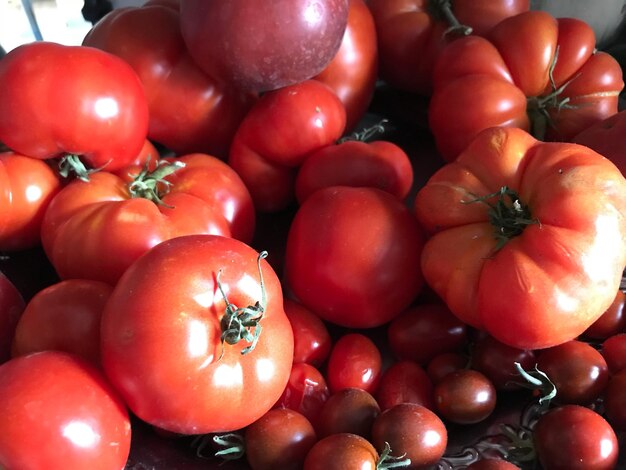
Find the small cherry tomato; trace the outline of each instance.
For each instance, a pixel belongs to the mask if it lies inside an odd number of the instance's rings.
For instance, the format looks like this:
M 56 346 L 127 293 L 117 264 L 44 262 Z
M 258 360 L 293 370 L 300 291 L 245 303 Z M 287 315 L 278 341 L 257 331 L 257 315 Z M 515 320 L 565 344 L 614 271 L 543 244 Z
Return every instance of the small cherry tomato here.
M 319 440 L 311 449 L 307 455 L 304 464 L 304 470 L 322 470 L 375 469 L 378 459 L 378 453 L 372 444 L 364 438 L 355 434 L 345 433 L 333 434 Z
M 394 363 L 385 370 L 382 376 L 376 392 L 375 396 L 380 406 L 383 411 L 401 403 L 415 403 L 434 410 L 433 384 L 428 375 L 420 365 L 411 361 L 399 361 Z
M 360 333 L 347 333 L 337 339 L 331 351 L 327 365 L 326 376 L 330 391 L 335 393 L 342 389 L 355 387 L 373 393 L 378 385 L 382 368 L 382 357 L 377 345 L 368 337 Z
M 613 335 L 626 331 L 626 313 L 624 307 L 626 303 L 626 293 L 620 290 L 618 290 L 614 301 L 604 313 L 591 325 L 587 328 L 583 334 L 587 338 L 604 340 Z
M 345 388 L 331 395 L 322 408 L 318 422 L 318 437 L 322 438 L 331 434 L 344 433 L 346 432 L 359 435 L 369 440 L 371 433 L 371 428 L 374 421 L 380 413 L 380 407 L 374 397 L 368 392 L 359 388 Z
M 496 390 L 492 382 L 483 374 L 477 371 L 469 369 L 465 369 L 452 372 L 440 380 L 434 387 L 434 395 L 437 413 L 448 421 L 461 424 L 471 424 L 481 422 L 491 415 L 496 405 Z
M 316 367 L 320 367 L 330 354 L 332 343 L 329 331 L 321 318 L 299 303 L 290 299 L 284 299 L 284 306 L 285 312 L 290 322 L 294 336 L 294 363 L 305 362 L 310 364 Z
M 626 368 L 626 333 L 620 333 L 607 338 L 602 344 L 602 349 L 601 347 L 602 354 L 608 366 L 610 373 L 614 374 Z
M 604 394 L 604 401 L 605 417 L 615 430 L 620 431 L 626 431 L 626 369 L 623 369 L 612 376 L 611 376 Z

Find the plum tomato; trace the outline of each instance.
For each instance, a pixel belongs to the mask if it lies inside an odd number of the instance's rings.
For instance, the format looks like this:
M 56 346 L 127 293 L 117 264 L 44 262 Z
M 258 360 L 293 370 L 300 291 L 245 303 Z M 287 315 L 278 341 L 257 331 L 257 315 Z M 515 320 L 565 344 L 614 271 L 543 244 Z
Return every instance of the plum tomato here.
M 331 394 L 346 388 L 360 388 L 371 393 L 375 392 L 380 380 L 382 368 L 382 354 L 374 341 L 364 334 L 354 332 L 341 335 L 335 342 L 331 350 L 326 367 L 326 377 Z

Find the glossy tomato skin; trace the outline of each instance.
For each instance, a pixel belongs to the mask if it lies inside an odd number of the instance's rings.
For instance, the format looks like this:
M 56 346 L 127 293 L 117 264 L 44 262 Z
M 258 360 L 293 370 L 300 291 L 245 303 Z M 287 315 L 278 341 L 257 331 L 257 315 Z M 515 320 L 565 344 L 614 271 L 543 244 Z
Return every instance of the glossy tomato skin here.
M 584 335 L 587 338 L 604 340 L 614 335 L 622 332 L 626 332 L 626 313 L 625 309 L 626 301 L 626 294 L 623 290 L 618 290 L 613 302 L 598 320 L 597 320 L 585 330 Z
M 330 353 L 332 345 L 332 339 L 327 327 L 321 318 L 294 300 L 286 298 L 284 302 L 285 313 L 290 321 L 294 336 L 294 363 L 305 362 L 319 368 L 325 362 Z
M 332 88 L 345 106 L 347 115 L 346 130 L 352 130 L 365 114 L 374 94 L 376 84 L 378 68 L 378 54 L 375 25 L 373 17 L 367 3 L 363 0 L 349 0 L 349 8 L 346 28 L 339 49 L 333 58 L 323 71 L 314 77 Z
M 334 393 L 347 388 L 360 388 L 370 393 L 374 393 L 378 385 L 382 370 L 382 354 L 374 341 L 364 334 L 354 332 L 344 334 L 335 341 L 331 350 L 326 367 L 326 376 L 330 391 Z
M 288 380 L 293 356 L 293 335 L 284 311 L 280 282 L 271 268 L 252 248 L 235 239 L 210 235 L 192 235 L 174 238 L 157 245 L 129 267 L 117 284 L 103 312 L 101 327 L 101 351 L 103 368 L 130 408 L 139 418 L 162 429 L 187 434 L 230 431 L 243 428 L 262 416 L 279 398 Z M 254 348 L 244 355 L 242 351 L 254 343 L 242 340 L 233 345 L 220 342 L 226 306 L 224 297 L 218 286 L 218 278 L 228 302 L 239 308 L 253 306 L 258 300 L 265 309 L 259 325 L 262 329 L 253 328 L 251 334 L 260 333 Z M 258 263 L 260 263 L 265 295 L 261 287 Z
M 64 351 L 81 357 L 100 367 L 100 321 L 104 307 L 113 289 L 110 285 L 100 281 L 80 279 L 68 279 L 49 286 L 36 293 L 29 301 L 17 325 L 12 346 L 12 356 L 21 356 L 39 351 L 50 350 Z
M 308 0 L 289 1 L 281 0 L 270 3 L 259 0 L 232 0 L 221 2 L 206 2 L 202 0 L 182 0 L 180 7 L 181 31 L 190 54 L 201 68 L 228 83 L 233 83 L 239 88 L 258 92 L 272 90 L 291 85 L 309 79 L 322 71 L 333 58 L 340 46 L 348 18 L 348 0 L 326 0 L 315 2 Z
M 306 199 L 295 215 L 288 235 L 285 259 L 285 272 L 287 284 L 299 301 L 327 321 L 347 327 L 364 328 L 382 325 L 396 316 L 412 302 L 421 290 L 422 280 L 419 264 L 423 235 L 417 222 L 404 205 L 393 196 L 377 188 L 355 188 L 343 186 L 335 186 L 318 190 Z
M 319 439 L 330 435 L 345 432 L 356 434 L 368 439 L 370 438 L 372 424 L 381 411 L 376 399 L 368 392 L 361 388 L 345 388 L 329 396 L 321 410 L 319 418 L 317 422 L 317 432 Z
M 427 0 L 370 0 L 368 4 L 375 20 L 377 30 L 381 77 L 393 86 L 402 90 L 418 93 L 427 96 L 432 92 L 432 73 L 435 61 L 446 43 L 455 39 L 455 33 L 445 34 L 450 25 L 433 11 L 434 2 Z M 528 10 L 530 1 L 526 0 L 455 0 L 449 3 L 453 13 L 462 25 L 471 27 L 474 35 L 484 36 L 498 23 L 506 18 Z
M 225 159 L 235 131 L 256 98 L 254 94 L 240 92 L 233 87 L 223 83 L 199 68 L 188 53 L 180 31 L 180 20 L 178 11 L 169 6 L 152 4 L 140 7 L 117 8 L 108 14 L 93 27 L 84 38 L 83 45 L 99 48 L 119 57 L 128 63 L 138 75 L 144 88 L 150 112 L 148 136 L 179 155 L 195 152 L 207 153 Z
M 623 369 L 610 377 L 604 396 L 605 417 L 616 431 L 626 431 L 626 369 Z
M 624 86 L 621 69 L 616 60 L 606 53 L 595 51 L 595 39 L 592 28 L 583 21 L 569 18 L 555 18 L 543 11 L 529 11 L 506 19 L 493 28 L 487 38 L 469 36 L 453 42 L 444 49 L 437 61 L 433 76 L 434 89 L 429 108 L 429 123 L 441 156 L 448 161 L 454 160 L 481 130 L 495 126 L 519 127 L 526 130 L 532 129 L 534 135 L 542 140 L 569 141 L 584 129 L 616 113 L 619 94 Z
M 15 332 L 16 326 L 22 314 L 26 304 L 22 295 L 15 285 L 4 273 L 0 272 L 0 364 L 6 362 L 10 357 L 11 346 Z
M 342 134 L 345 128 L 346 118 L 345 107 L 331 88 L 317 80 L 307 80 L 303 82 L 264 94 L 245 117 L 236 132 L 229 154 L 228 163 L 240 176 L 250 191 L 257 210 L 264 212 L 275 212 L 286 208 L 295 201 L 294 186 L 297 169 L 311 153 L 336 141 Z
M 12 152 L 2 152 L 0 156 L 0 186 L 3 190 L 0 194 L 0 250 L 7 251 L 22 250 L 40 245 L 40 233 L 43 216 L 48 204 L 61 188 L 62 184 L 59 174 L 46 162 Z
M 614 299 L 626 260 L 626 220 L 622 209 L 626 206 L 626 182 L 614 165 L 586 147 L 567 143 L 541 143 L 522 130 L 515 128 L 492 128 L 481 133 L 455 162 L 444 166 L 418 191 L 415 203 L 417 218 L 431 235 L 424 248 L 421 259 L 422 270 L 428 284 L 464 322 L 488 332 L 501 342 L 520 349 L 539 349 L 557 345 L 577 337 L 606 310 Z M 532 222 L 498 248 L 495 228 L 489 221 L 489 206 L 476 198 L 499 193 L 504 186 L 517 193 L 520 207 L 527 203 L 530 213 L 526 218 Z
M 373 445 L 366 439 L 358 435 L 350 433 L 339 433 L 330 435 L 321 439 L 312 447 L 304 461 L 304 470 L 343 470 L 347 469 L 370 470 L 375 470 L 379 455 Z
M 3 468 L 36 469 L 50 469 L 85 468 L 105 470 L 124 467 L 130 451 L 131 429 L 128 413 L 124 403 L 99 370 L 87 362 L 73 355 L 54 351 L 46 351 L 13 359 L 0 366 L 0 423 L 4 432 L 0 438 L 0 464 Z
M 620 333 L 612 336 L 603 341 L 601 350 L 602 354 L 605 359 L 611 374 L 615 374 L 621 370 L 626 368 L 626 332 L 624 333 Z
M 141 82 L 131 67 L 120 58 L 94 48 L 79 46 L 67 46 L 49 42 L 35 42 L 20 46 L 5 56 L 0 64 L 0 101 L 4 104 L 0 116 L 0 140 L 16 152 L 39 159 L 46 159 L 71 154 L 79 155 L 85 165 L 92 168 L 106 167 L 112 171 L 123 167 L 135 158 L 144 143 L 148 128 L 148 106 Z M 42 97 L 47 97 L 45 107 L 41 102 Z
M 170 184 L 168 192 L 161 197 L 163 205 L 142 197 L 133 197 L 128 182 L 114 174 L 103 172 L 94 173 L 88 181 L 74 180 L 59 192 L 47 209 L 42 226 L 42 246 L 61 279 L 78 278 L 99 280 L 114 285 L 126 268 L 142 254 L 160 242 L 176 236 L 195 234 L 214 234 L 239 238 L 246 242 L 251 240 L 254 228 L 255 214 L 250 194 L 236 173 L 223 160 L 204 154 L 189 154 L 175 160 L 186 165 L 165 178 Z
M 482 373 L 471 369 L 461 369 L 448 374 L 435 385 L 433 393 L 437 411 L 439 415 L 448 421 L 460 424 L 471 424 L 481 422 L 491 415 L 496 405 L 496 389 L 492 382 Z
M 393 362 L 383 373 L 375 395 L 380 407 L 383 411 L 391 408 L 401 403 L 411 403 L 418 404 L 430 409 L 435 409 L 433 390 L 433 384 L 430 378 L 422 366 L 412 361 L 406 360 Z

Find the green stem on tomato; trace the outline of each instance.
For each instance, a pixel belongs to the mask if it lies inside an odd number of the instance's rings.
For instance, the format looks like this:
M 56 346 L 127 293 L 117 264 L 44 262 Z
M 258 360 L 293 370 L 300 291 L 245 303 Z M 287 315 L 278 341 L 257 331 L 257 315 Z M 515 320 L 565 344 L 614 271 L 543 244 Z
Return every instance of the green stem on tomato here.
M 148 166 L 148 161 L 142 170 L 128 186 L 132 198 L 142 198 L 150 200 L 160 205 L 171 207 L 162 202 L 162 198 L 171 188 L 171 183 L 164 178 L 185 166 L 184 162 L 176 160 L 170 163 L 163 161 L 157 165 L 156 169 L 149 171 Z
M 451 0 L 429 0 L 428 5 L 430 14 L 440 21 L 445 21 L 449 26 L 444 33 L 444 37 L 451 34 L 453 35 L 466 36 L 472 34 L 473 30 L 470 26 L 461 24 L 452 11 Z

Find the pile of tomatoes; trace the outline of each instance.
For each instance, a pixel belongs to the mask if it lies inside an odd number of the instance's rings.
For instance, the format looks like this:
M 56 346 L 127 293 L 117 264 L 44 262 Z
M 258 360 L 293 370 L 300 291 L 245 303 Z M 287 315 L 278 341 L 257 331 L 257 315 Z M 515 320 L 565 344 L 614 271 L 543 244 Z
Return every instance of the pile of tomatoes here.
M 204 468 L 305 469 L 612 469 L 622 465 L 626 424 L 626 319 L 623 274 L 626 263 L 626 147 L 617 137 L 626 120 L 617 105 L 624 86 L 621 67 L 612 56 L 596 49 L 593 31 L 584 21 L 529 10 L 529 1 L 302 0 L 149 0 L 144 6 L 116 9 L 96 23 L 80 47 L 41 42 L 16 47 L 0 61 L 0 209 L 0 469 Z

